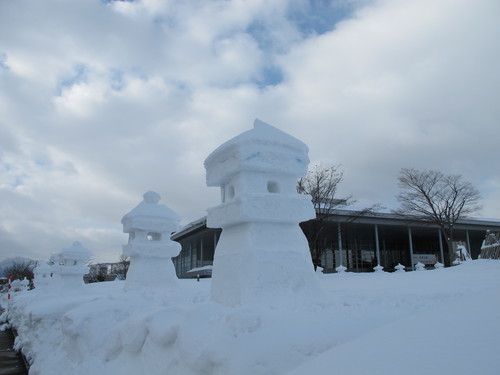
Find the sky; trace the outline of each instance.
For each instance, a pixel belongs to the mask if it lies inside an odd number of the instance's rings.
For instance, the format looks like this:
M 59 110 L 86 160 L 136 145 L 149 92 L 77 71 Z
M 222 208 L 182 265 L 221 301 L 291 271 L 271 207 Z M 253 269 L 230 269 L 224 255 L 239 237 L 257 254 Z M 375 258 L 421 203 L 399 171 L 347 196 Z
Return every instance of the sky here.
M 500 218 L 500 104 L 500 3 L 496 0 L 274 0 L 194 1 L 168 0 L 107 1 L 93 0 L 0 1 L 0 259 L 17 256 L 43 260 L 78 240 L 94 253 L 94 262 L 117 261 L 128 238 L 122 231 L 121 218 L 141 201 L 144 191 L 158 191 L 163 203 L 179 213 L 184 224 L 204 216 L 207 208 L 219 204 L 219 189 L 206 187 L 203 161 L 218 145 L 252 127 L 256 117 L 300 139 L 309 146 L 311 164 L 339 164 L 345 173 L 338 197 L 352 195 L 360 207 L 378 203 L 388 209 L 397 208 L 398 175 L 401 168 L 431 169 L 461 175 L 481 192 L 483 207 L 479 217 Z

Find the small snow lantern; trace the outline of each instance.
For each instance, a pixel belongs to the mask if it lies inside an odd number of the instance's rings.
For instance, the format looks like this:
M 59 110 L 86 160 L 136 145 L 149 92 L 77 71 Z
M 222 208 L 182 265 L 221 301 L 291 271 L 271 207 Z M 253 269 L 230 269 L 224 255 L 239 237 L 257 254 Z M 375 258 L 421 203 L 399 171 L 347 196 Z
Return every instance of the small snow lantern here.
M 123 231 L 129 234 L 129 240 L 127 245 L 123 245 L 123 254 L 132 260 L 126 276 L 126 290 L 142 286 L 149 287 L 158 286 L 165 287 L 177 285 L 177 278 L 171 258 L 179 254 L 181 247 L 179 243 L 170 240 L 171 234 L 179 229 L 180 215 L 164 205 L 159 204 L 160 196 L 156 192 L 150 191 L 143 195 L 144 200 L 122 218 Z
M 397 263 L 399 264 L 395 266 L 396 273 L 397 272 L 403 273 L 407 271 L 405 271 L 405 266 L 399 263 Z
M 415 263 L 415 270 L 418 271 L 424 271 L 426 270 L 425 266 L 426 265 L 420 262 L 419 261 L 416 265 Z
M 376 273 L 383 273 L 384 271 L 383 272 L 384 267 L 379 264 L 377 266 L 373 267 L 373 269 L 375 272 Z
M 337 267 L 336 268 L 337 273 L 345 273 L 347 269 L 345 266 L 341 265 L 340 265 Z
M 64 249 L 55 256 L 59 263 L 53 266 L 55 274 L 59 275 L 58 283 L 65 288 L 84 286 L 83 275 L 89 272 L 89 267 L 85 265 L 91 258 L 92 254 L 88 249 L 84 248 L 80 242 L 76 241 L 70 247 Z
M 51 278 L 53 271 L 53 267 L 47 263 L 45 262 L 40 262 L 34 270 L 34 284 L 36 289 L 43 289 L 47 288 L 50 284 L 51 282 Z
M 212 300 L 231 306 L 248 303 L 279 304 L 283 301 L 293 301 L 298 296 L 313 299 L 319 295 L 320 290 L 311 260 L 307 241 L 299 226 L 300 222 L 316 218 L 310 196 L 298 194 L 296 190 L 296 180 L 306 174 L 309 161 L 308 148 L 303 142 L 259 120 L 255 120 L 254 128 L 237 136 L 221 145 L 208 156 L 205 162 L 207 185 L 221 188 L 221 204 L 208 210 L 207 226 L 213 228 L 223 228 L 215 253 L 212 280 Z
M 29 290 L 29 286 L 30 282 L 25 276 L 20 282 L 20 286 L 22 291 L 26 291 Z

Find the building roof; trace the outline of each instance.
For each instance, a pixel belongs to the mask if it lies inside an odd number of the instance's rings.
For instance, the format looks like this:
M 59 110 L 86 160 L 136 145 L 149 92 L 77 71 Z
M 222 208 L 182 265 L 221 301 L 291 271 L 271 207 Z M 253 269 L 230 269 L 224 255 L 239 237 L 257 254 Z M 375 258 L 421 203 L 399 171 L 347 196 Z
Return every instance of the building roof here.
M 329 221 L 342 223 L 347 222 L 351 222 L 363 224 L 396 225 L 425 225 L 431 227 L 436 227 L 436 224 L 429 222 L 424 222 L 415 217 L 404 217 L 395 213 L 383 212 L 374 212 L 364 213 L 358 210 L 336 209 L 332 215 L 328 217 Z M 500 220 L 496 219 L 468 217 L 459 220 L 455 226 L 458 229 L 471 229 L 500 231 Z M 206 227 L 206 216 L 187 224 L 171 236 L 171 240 L 178 240 L 186 235 Z

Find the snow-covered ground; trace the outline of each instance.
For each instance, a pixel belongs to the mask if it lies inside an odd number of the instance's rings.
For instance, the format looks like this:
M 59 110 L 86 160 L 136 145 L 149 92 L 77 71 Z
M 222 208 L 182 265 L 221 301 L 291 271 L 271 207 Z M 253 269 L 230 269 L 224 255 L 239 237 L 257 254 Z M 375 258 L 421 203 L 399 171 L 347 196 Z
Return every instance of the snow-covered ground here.
M 500 374 L 500 261 L 476 260 L 451 268 L 421 272 L 317 275 L 326 297 L 322 303 L 310 305 L 297 300 L 282 307 L 265 307 L 258 304 L 229 307 L 210 301 L 211 279 L 181 280 L 178 288 L 165 289 L 161 287 L 124 291 L 124 283 L 119 281 L 86 285 L 74 291 L 53 287 L 14 294 L 8 310 L 9 320 L 19 331 L 18 344 L 32 363 L 30 374 L 54 375 L 61 374 L 176 374 L 180 375 L 225 374 L 230 375 L 289 374 L 453 374 Z M 2 305 L 8 305 L 3 295 Z

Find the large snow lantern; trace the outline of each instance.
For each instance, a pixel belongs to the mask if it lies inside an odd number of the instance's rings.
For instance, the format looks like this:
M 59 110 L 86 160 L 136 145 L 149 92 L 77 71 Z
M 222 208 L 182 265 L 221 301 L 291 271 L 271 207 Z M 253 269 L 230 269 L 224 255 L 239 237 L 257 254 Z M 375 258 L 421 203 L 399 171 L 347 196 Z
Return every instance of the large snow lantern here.
M 306 174 L 309 161 L 308 148 L 303 142 L 259 120 L 255 120 L 254 128 L 224 143 L 209 155 L 205 161 L 207 185 L 221 187 L 221 205 L 208 209 L 207 226 L 213 228 L 223 228 L 215 253 L 212 286 L 212 299 L 229 306 L 256 303 L 270 305 L 278 305 L 290 300 L 316 298 L 320 292 L 310 255 L 307 241 L 299 226 L 300 222 L 316 218 L 310 196 L 298 194 L 296 190 L 296 180 Z

